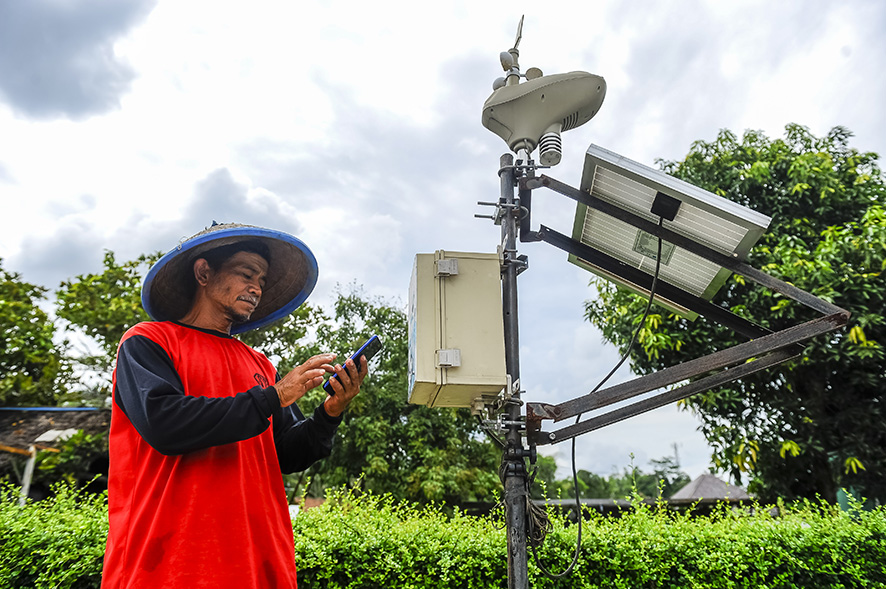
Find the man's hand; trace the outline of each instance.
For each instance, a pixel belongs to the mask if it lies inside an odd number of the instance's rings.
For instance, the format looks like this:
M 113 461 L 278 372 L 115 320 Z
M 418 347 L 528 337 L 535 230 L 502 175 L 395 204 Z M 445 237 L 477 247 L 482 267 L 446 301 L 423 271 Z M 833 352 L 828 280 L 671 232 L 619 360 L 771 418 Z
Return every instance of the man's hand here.
M 282 407 L 286 407 L 294 403 L 302 397 L 310 390 L 320 385 L 323 381 L 323 376 L 328 372 L 334 372 L 335 368 L 331 364 L 337 355 L 331 353 L 315 355 L 302 364 L 296 367 L 274 385 Z
M 336 364 L 333 371 L 338 375 L 338 379 L 330 377 L 330 385 L 336 394 L 327 396 L 324 405 L 327 414 L 333 417 L 338 417 L 343 413 L 353 399 L 359 392 L 360 386 L 368 372 L 367 359 L 361 355 L 359 372 L 354 361 L 349 358 L 346 362 L 347 372 L 342 365 Z

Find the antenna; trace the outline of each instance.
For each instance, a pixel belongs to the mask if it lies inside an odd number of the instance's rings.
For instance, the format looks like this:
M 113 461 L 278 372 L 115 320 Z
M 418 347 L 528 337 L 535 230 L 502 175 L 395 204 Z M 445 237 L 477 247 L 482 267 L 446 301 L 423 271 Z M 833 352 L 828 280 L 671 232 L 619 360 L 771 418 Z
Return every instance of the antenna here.
M 522 29 L 524 21 L 525 15 L 522 15 L 520 21 L 519 21 L 513 49 L 514 51 L 518 51 L 517 50 L 522 37 Z
M 597 114 L 605 96 L 606 84 L 603 77 L 580 71 L 545 76 L 540 68 L 533 67 L 528 69 L 525 75 L 520 72 L 518 47 L 522 37 L 523 17 L 520 18 L 514 45 L 510 50 L 500 53 L 500 61 L 506 76 L 497 78 L 493 83 L 493 93 L 484 104 L 482 114 L 482 125 L 502 138 L 514 153 L 523 150 L 529 153 L 539 147 L 539 162 L 544 166 L 554 166 L 560 162 L 562 155 L 561 133 L 584 124 Z

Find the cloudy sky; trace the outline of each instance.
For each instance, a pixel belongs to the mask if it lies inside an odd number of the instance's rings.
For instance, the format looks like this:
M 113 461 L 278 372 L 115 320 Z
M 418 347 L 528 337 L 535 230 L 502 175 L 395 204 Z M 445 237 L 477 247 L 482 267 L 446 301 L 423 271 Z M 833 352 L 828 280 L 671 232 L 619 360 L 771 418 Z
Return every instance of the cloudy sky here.
M 497 54 L 512 47 L 519 17 L 525 13 L 520 62 L 524 71 L 534 65 L 549 74 L 581 69 L 605 77 L 609 89 L 601 111 L 590 123 L 563 134 L 564 160 L 547 174 L 578 186 L 584 150 L 593 142 L 644 164 L 683 157 L 695 139 L 711 140 L 720 129 L 757 129 L 780 137 L 787 122 L 803 123 L 819 136 L 838 124 L 851 129 L 857 149 L 886 154 L 886 5 L 876 0 L 778 2 L 612 1 L 521 3 L 443 2 L 430 9 L 421 2 L 201 1 L 4 0 L 0 5 L 0 248 L 4 268 L 51 289 L 74 275 L 99 271 L 104 250 L 113 250 L 121 260 L 170 247 L 214 221 L 255 224 L 291 232 L 307 243 L 318 258 L 321 276 L 311 302 L 328 305 L 338 284 L 361 283 L 366 292 L 405 306 L 413 256 L 438 250 L 495 251 L 500 229 L 475 217 L 478 201 L 498 198 L 498 160 L 508 147 L 480 124 L 481 108 L 501 70 Z M 619 358 L 581 316 L 589 277 L 546 244 L 523 244 L 531 269 L 520 276 L 521 363 L 526 400 L 559 402 L 587 393 Z M 606 474 L 633 461 L 640 467 L 677 449 L 684 469 L 693 477 L 707 469 L 709 453 L 693 415 L 668 407 L 579 438 L 578 467 Z M 570 233 L 574 206 L 551 193 L 535 198 L 534 220 Z M 563 474 L 569 469 L 567 445 L 551 447 Z M 622 369 L 612 383 L 631 376 Z

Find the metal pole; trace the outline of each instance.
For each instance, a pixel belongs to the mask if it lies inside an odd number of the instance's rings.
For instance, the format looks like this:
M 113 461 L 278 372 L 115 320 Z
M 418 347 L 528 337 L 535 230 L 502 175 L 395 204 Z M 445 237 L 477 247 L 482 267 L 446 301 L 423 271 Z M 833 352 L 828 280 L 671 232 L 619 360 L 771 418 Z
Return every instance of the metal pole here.
M 20 494 L 19 505 L 24 506 L 27 500 L 30 491 L 30 487 L 34 471 L 36 458 L 36 447 L 32 444 L 29 448 L 29 457 L 26 463 L 22 479 L 22 488 Z
M 527 475 L 524 458 L 526 454 L 522 445 L 520 389 L 519 345 L 517 291 L 517 275 L 523 262 L 517 259 L 516 241 L 520 209 L 515 207 L 515 197 L 516 175 L 511 154 L 503 154 L 500 159 L 501 206 L 503 210 L 501 230 L 502 234 L 502 261 L 501 276 L 506 368 L 511 389 L 508 393 L 511 399 L 506 408 L 506 446 L 503 457 L 504 493 L 506 516 L 508 556 L 508 589 L 528 589 L 528 571 L 526 523 Z

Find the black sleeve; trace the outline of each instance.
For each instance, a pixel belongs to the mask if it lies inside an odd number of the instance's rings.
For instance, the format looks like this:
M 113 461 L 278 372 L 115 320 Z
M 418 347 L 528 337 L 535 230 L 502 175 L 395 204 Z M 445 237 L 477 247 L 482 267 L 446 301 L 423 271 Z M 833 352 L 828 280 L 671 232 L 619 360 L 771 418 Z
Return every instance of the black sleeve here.
M 122 343 L 118 352 L 114 401 L 117 406 L 129 419 L 139 434 L 155 449 L 165 455 L 177 455 L 214 446 L 237 442 L 256 436 L 268 428 L 272 412 L 281 410 L 276 389 L 255 387 L 231 397 L 217 398 L 185 395 L 183 386 L 171 360 L 163 348 L 144 336 L 133 336 Z
M 310 418 L 306 418 L 295 404 L 276 410 L 274 414 L 274 435 L 278 458 L 282 472 L 289 473 L 305 470 L 319 460 L 328 457 L 331 452 L 335 433 L 343 418 L 329 416 L 322 402 L 315 410 Z

